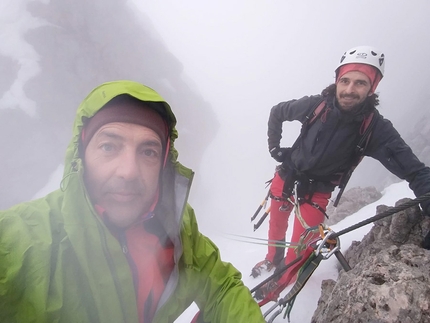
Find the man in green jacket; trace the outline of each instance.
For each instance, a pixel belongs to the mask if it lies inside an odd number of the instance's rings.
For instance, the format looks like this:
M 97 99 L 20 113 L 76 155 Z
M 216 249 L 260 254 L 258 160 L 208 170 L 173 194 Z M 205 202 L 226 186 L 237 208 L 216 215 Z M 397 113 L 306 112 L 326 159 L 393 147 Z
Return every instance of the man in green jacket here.
M 73 138 L 66 151 L 65 170 L 60 189 L 40 199 L 18 205 L 0 213 L 0 322 L 116 322 L 137 322 L 141 323 L 172 322 L 194 301 L 200 309 L 199 322 L 239 323 L 244 322 L 264 322 L 260 309 L 241 280 L 241 274 L 230 264 L 221 261 L 218 249 L 210 240 L 199 232 L 193 210 L 187 203 L 193 172 L 179 163 L 173 143 L 177 136 L 175 128 L 176 120 L 168 104 L 153 90 L 141 84 L 130 81 L 116 81 L 103 84 L 92 91 L 78 108 L 73 130 Z

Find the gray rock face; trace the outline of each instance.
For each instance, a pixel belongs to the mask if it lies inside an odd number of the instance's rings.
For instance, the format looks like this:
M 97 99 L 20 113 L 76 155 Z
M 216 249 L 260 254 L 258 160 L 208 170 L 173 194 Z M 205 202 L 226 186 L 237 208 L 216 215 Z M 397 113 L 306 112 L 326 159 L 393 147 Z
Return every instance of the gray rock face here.
M 430 251 L 421 248 L 420 243 L 430 227 L 430 221 L 428 217 L 424 218 L 418 207 L 413 207 L 375 222 L 374 226 L 361 242 L 354 242 L 350 248 L 345 252 L 345 256 L 352 268 L 348 273 L 340 269 L 338 281 L 328 280 L 322 282 L 322 294 L 311 323 L 342 322 L 366 322 L 383 323 L 394 322 L 403 323 L 430 322 Z M 386 210 L 388 206 L 378 206 L 378 213 Z M 408 200 L 404 199 L 397 202 L 396 206 Z
M 342 220 L 346 217 L 356 212 L 365 206 L 376 201 L 382 197 L 382 194 L 373 187 L 367 187 L 363 188 L 359 187 L 355 187 L 348 190 L 343 194 L 339 203 L 337 207 L 333 207 L 331 203 L 327 208 L 327 213 L 329 217 L 326 221 L 326 225 L 332 225 Z
M 23 25 L 28 25 L 30 19 L 39 22 L 24 33 L 21 46 L 38 57 L 25 57 L 19 61 L 19 57 L 0 55 L 0 99 L 7 94 L 16 100 L 0 102 L 0 145 L 2 149 L 2 166 L 0 172 L 0 210 L 29 199 L 46 184 L 50 175 L 64 160 L 64 153 L 72 134 L 71 130 L 78 105 L 93 88 L 103 82 L 121 79 L 128 79 L 141 82 L 155 89 L 170 103 L 177 117 L 180 142 L 187 143 L 180 150 L 182 162 L 196 171 L 204 152 L 218 131 L 219 123 L 212 107 L 187 80 L 182 64 L 169 50 L 152 25 L 150 18 L 131 7 L 123 0 L 53 0 L 49 1 L 29 1 L 25 10 L 17 14 L 16 21 L 23 20 Z M 16 39 L 11 36 L 3 46 L 14 48 Z M 10 91 L 16 87 L 20 89 L 19 95 L 10 95 Z M 34 115 L 30 115 L 22 109 L 34 111 Z

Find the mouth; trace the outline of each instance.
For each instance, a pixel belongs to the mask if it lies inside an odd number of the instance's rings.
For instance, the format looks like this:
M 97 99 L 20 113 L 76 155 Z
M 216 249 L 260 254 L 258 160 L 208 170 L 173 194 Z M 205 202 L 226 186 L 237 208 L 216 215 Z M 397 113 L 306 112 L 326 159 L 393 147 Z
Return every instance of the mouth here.
M 358 98 L 347 96 L 343 96 L 345 97 L 341 97 L 339 101 L 340 106 L 344 108 L 349 108 L 354 106 L 360 101 L 356 99 Z
M 138 194 L 135 192 L 111 192 L 107 194 L 114 200 L 114 201 L 122 203 L 132 201 L 138 197 Z
M 343 96 L 340 98 L 347 101 L 351 101 L 358 100 L 358 99 L 357 97 L 347 96 Z

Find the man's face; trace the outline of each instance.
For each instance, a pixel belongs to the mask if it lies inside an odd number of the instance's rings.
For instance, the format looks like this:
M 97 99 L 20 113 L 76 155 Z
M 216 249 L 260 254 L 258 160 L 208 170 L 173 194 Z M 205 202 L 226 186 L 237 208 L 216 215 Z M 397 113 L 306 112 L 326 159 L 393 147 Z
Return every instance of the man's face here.
M 85 172 L 85 183 L 91 199 L 93 203 L 104 208 L 110 221 L 118 227 L 126 227 L 132 224 L 143 214 L 149 211 L 158 191 L 158 187 L 162 156 L 162 144 L 159 136 L 152 129 L 139 125 L 127 123 L 117 122 L 104 125 L 92 137 L 86 149 L 84 158 Z
M 372 95 L 373 93 L 370 92 L 371 86 L 370 80 L 364 73 L 356 71 L 351 71 L 344 74 L 338 81 L 336 85 L 336 98 L 339 104 L 340 109 L 344 111 L 354 111 L 367 97 Z

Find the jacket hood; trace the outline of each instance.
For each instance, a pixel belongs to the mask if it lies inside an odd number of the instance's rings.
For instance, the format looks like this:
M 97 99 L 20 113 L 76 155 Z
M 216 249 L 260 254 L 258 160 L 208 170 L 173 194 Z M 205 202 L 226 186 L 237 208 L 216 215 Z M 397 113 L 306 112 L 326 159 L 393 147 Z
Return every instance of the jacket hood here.
M 161 112 L 167 116 L 170 133 L 170 145 L 171 161 L 175 162 L 177 158 L 178 154 L 174 147 L 174 142 L 178 135 L 175 127 L 176 123 L 176 118 L 167 102 L 154 90 L 146 86 L 136 82 L 125 80 L 121 80 L 104 83 L 92 90 L 90 94 L 85 98 L 78 108 L 75 118 L 73 128 L 73 137 L 66 150 L 64 178 L 73 171 L 72 165 L 80 158 L 79 153 L 79 149 L 80 137 L 85 120 L 92 117 L 107 103 L 114 98 L 123 94 L 127 94 L 139 100 L 150 103 L 157 103 L 158 108 L 165 110 Z

